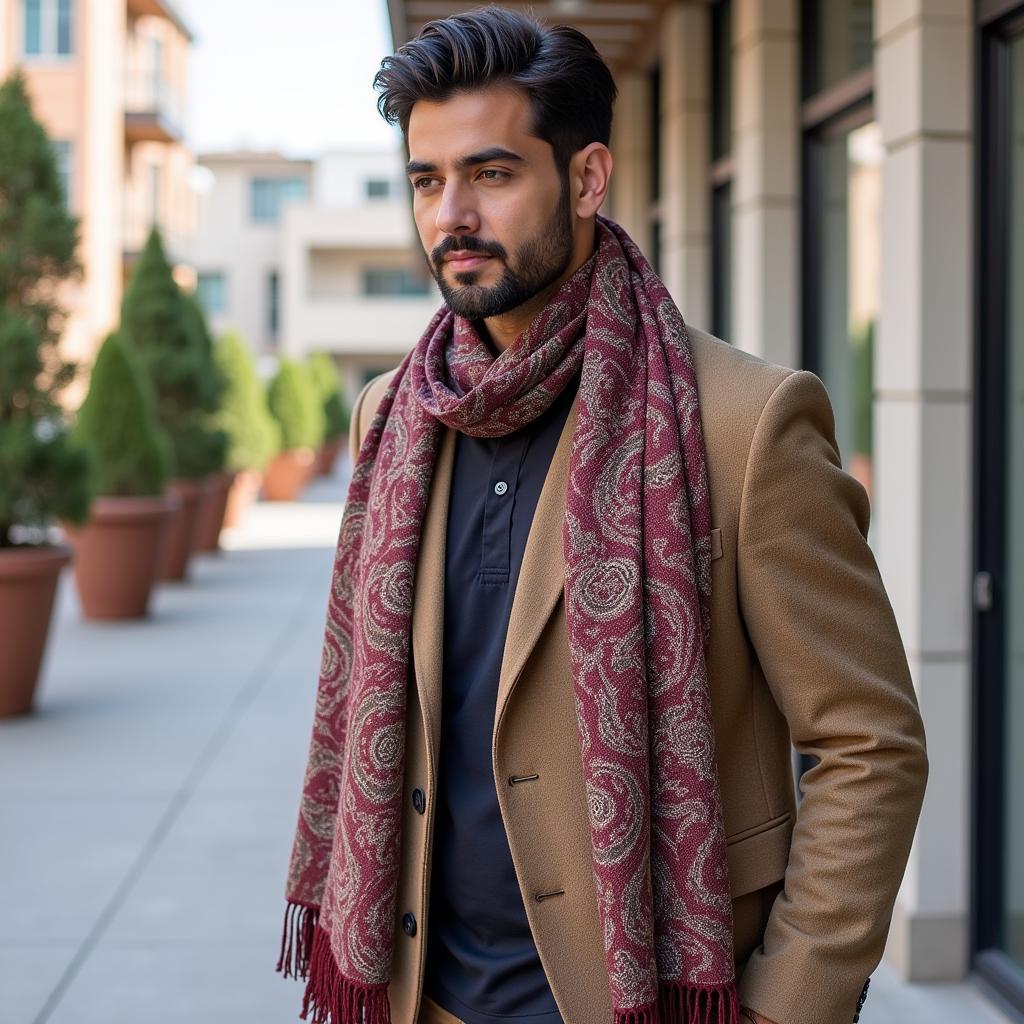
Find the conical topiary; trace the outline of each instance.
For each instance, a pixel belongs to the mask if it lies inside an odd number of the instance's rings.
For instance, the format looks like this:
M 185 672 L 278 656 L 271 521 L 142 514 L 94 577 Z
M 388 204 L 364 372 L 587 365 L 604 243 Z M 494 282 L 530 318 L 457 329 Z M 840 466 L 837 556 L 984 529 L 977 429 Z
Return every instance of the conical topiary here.
M 90 495 L 86 454 L 72 442 L 58 395 L 73 379 L 77 368 L 59 355 L 58 344 L 66 316 L 57 299 L 62 282 L 81 273 L 75 256 L 79 222 L 67 212 L 50 141 L 32 112 L 24 79 L 19 72 L 0 84 L 0 248 L 0 548 L 15 544 L 15 526 L 29 529 L 28 539 L 43 539 L 40 531 L 56 518 L 78 523 L 87 517 Z
M 310 374 L 299 363 L 287 358 L 281 358 L 277 373 L 268 386 L 268 406 L 280 428 L 282 449 L 316 448 L 324 438 L 324 412 Z
M 309 368 L 320 395 L 325 417 L 324 441 L 332 441 L 342 437 L 347 433 L 349 424 L 349 412 L 343 397 L 342 384 L 336 364 L 327 352 L 316 352 L 309 357 Z
M 154 227 L 134 270 L 122 304 L 120 334 L 139 354 L 156 393 L 158 419 L 170 439 L 174 476 L 198 479 L 223 467 L 227 438 L 207 422 L 217 403 L 217 380 L 209 350 L 186 299 L 174 280 L 172 270 L 165 254 L 158 230 Z
M 88 394 L 78 413 L 74 436 L 90 450 L 93 475 L 97 492 L 105 496 L 154 496 L 162 493 L 171 466 L 168 442 L 157 422 L 151 384 L 140 366 L 136 355 L 117 333 L 110 333 L 99 351 L 92 372 Z
M 280 431 L 268 408 L 266 392 L 257 374 L 250 349 L 238 332 L 229 332 L 220 338 L 214 345 L 214 359 L 225 381 L 225 389 L 214 421 L 229 437 L 226 468 L 236 471 L 249 470 L 262 471 L 268 460 L 280 449 Z

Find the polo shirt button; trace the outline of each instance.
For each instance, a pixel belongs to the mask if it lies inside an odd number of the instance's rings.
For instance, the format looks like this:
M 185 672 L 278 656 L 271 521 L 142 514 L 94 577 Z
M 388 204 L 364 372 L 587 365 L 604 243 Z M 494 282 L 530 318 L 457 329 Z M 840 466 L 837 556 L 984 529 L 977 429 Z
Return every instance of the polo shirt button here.
M 419 814 L 423 814 L 425 811 L 425 794 L 422 789 L 417 787 L 413 790 L 411 799 L 415 809 Z
M 498 496 L 503 495 L 507 492 L 508 488 L 508 484 L 504 481 L 498 481 L 494 486 L 494 491 Z
M 417 923 L 414 916 L 411 912 L 407 912 L 403 915 L 402 922 L 402 927 L 405 934 L 410 937 L 415 936 L 417 928 Z

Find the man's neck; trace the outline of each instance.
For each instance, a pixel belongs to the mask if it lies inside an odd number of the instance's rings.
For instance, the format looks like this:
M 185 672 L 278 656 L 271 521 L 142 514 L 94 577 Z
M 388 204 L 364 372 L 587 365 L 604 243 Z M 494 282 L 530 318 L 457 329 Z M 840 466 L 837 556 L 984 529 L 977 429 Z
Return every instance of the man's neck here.
M 511 345 L 513 341 L 528 329 L 537 315 L 565 282 L 588 260 L 593 253 L 596 235 L 594 221 L 584 226 L 575 242 L 573 256 L 563 274 L 544 289 L 519 306 L 505 314 L 488 318 L 480 323 L 481 335 L 498 355 Z

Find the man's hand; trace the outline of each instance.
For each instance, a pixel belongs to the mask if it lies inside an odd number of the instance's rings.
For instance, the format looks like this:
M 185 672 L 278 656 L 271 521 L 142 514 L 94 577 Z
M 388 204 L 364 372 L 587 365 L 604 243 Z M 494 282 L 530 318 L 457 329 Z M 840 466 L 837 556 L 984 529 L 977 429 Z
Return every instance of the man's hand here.
M 753 1022 L 753 1024 L 776 1024 L 762 1015 L 751 1009 L 746 1007 L 741 1007 L 741 1015 L 747 1020 Z

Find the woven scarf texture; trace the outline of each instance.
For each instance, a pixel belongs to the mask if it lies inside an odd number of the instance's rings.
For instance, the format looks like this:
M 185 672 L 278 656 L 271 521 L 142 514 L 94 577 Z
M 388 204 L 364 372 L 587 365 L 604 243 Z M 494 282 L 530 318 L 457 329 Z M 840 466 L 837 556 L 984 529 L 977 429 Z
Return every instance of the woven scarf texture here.
M 710 507 L 696 382 L 684 321 L 663 284 L 624 230 L 598 217 L 595 255 L 563 284 L 525 332 L 496 357 L 471 323 L 443 307 L 394 374 L 363 441 L 350 484 L 333 569 L 312 738 L 286 892 L 288 902 L 278 970 L 307 979 L 301 1017 L 319 1024 L 382 1024 L 391 1020 L 387 995 L 396 926 L 406 713 L 415 568 L 438 447 L 445 426 L 479 437 L 505 436 L 536 419 L 582 368 L 564 508 L 564 605 L 592 839 L 593 874 L 615 1024 L 735 1024 L 739 1018 L 732 945 L 732 918 L 705 656 L 710 621 Z

